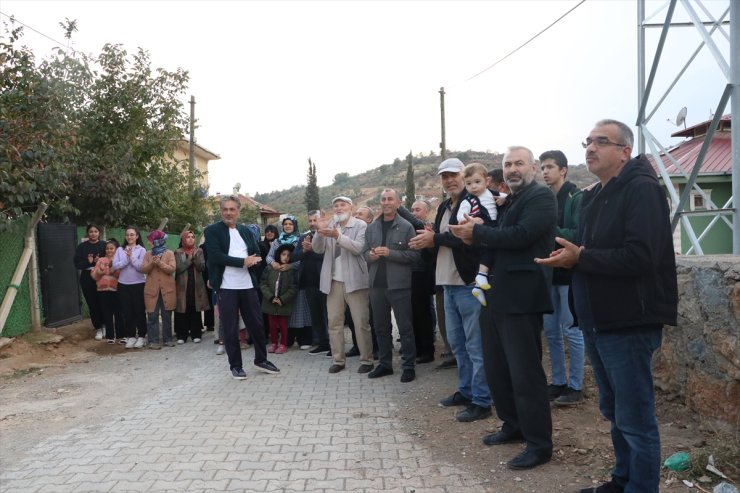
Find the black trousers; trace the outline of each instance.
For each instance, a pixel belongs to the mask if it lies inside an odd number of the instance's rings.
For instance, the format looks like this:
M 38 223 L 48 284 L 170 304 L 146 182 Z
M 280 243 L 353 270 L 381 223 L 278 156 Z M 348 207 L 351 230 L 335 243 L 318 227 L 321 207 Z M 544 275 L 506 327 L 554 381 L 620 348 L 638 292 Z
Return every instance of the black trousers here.
M 481 309 L 480 321 L 485 372 L 498 417 L 503 421 L 502 431 L 514 433 L 519 432 L 523 435 L 529 450 L 539 455 L 550 455 L 552 451 L 552 426 L 550 406 L 548 397 L 546 376 L 541 363 L 542 353 L 542 314 L 509 314 L 493 312 L 490 307 Z
M 105 339 L 111 339 L 123 337 L 125 324 L 122 313 L 117 291 L 100 291 L 98 294 L 102 315 L 102 321 L 105 326 Z
M 218 299 L 219 314 L 223 329 L 223 336 L 225 348 L 228 358 L 230 369 L 243 368 L 239 337 L 238 318 L 241 314 L 254 347 L 255 354 L 254 363 L 264 362 L 267 358 L 265 330 L 263 326 L 263 319 L 256 288 L 234 290 L 228 289 L 218 290 Z
M 202 338 L 203 326 L 201 319 L 201 312 L 195 311 L 194 307 L 189 307 L 185 313 L 181 313 L 175 312 L 174 317 L 174 328 L 176 336 L 176 339 L 186 341 L 190 337 L 193 339 L 198 338 Z
M 119 282 L 118 287 L 118 294 L 125 325 L 122 336 L 127 338 L 134 337 L 146 337 L 147 333 L 147 319 L 144 298 L 144 289 L 145 283 L 132 284 L 128 285 Z
M 417 356 L 421 356 L 434 355 L 434 328 L 432 320 L 432 307 L 431 296 L 427 282 L 429 273 L 425 272 L 412 272 L 411 302 L 412 308 L 412 322 Z
M 305 290 L 307 300 L 311 314 L 312 326 L 312 344 L 320 347 L 329 349 L 328 322 L 326 299 L 326 295 L 320 291 L 317 285 L 310 287 L 306 287 Z
M 82 270 L 80 274 L 80 286 L 89 310 L 90 317 L 92 325 L 96 330 L 101 328 L 103 324 L 102 310 L 100 305 L 100 301 L 95 280 L 91 276 L 91 270 Z

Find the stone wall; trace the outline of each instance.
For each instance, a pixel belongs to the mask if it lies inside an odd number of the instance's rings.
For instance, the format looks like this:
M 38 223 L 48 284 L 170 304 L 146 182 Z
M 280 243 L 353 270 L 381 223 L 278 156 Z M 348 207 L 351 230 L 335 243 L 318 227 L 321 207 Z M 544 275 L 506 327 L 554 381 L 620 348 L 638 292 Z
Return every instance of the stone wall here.
M 678 327 L 665 327 L 663 338 L 663 344 L 654 361 L 656 386 L 665 391 L 678 394 L 688 407 L 704 418 L 724 422 L 737 430 L 740 425 L 740 257 L 728 255 L 703 256 L 677 256 L 678 293 L 679 297 L 678 314 Z

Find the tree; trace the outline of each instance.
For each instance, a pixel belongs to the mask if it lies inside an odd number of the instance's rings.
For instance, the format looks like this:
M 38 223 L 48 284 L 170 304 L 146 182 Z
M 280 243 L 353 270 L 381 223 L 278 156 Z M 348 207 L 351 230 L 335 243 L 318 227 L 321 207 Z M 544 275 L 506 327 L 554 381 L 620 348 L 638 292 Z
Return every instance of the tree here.
M 178 215 L 185 222 L 196 224 L 207 217 L 207 206 L 200 193 L 190 193 L 187 187 L 187 172 L 171 158 L 175 144 L 185 133 L 188 120 L 182 101 L 188 80 L 187 72 L 180 69 L 171 72 L 161 69 L 151 70 L 148 52 L 139 49 L 131 58 L 120 45 L 105 45 L 97 57 L 56 49 L 50 57 L 37 64 L 31 49 L 17 46 L 23 31 L 17 27 L 0 44 L 0 154 L 0 224 L 35 209 L 41 200 L 49 203 L 48 215 L 52 220 L 63 221 L 80 219 L 105 225 L 135 224 L 143 227 L 155 225 L 165 216 Z M 76 28 L 76 22 L 67 20 L 64 26 L 67 39 Z
M 413 158 L 411 150 L 406 158 L 407 165 L 406 180 L 406 198 L 405 205 L 410 210 L 415 200 L 415 186 L 414 179 Z
M 345 172 L 340 172 L 342 173 L 337 173 L 334 177 L 334 185 L 340 185 L 345 183 L 350 180 L 349 179 L 349 173 Z
M 317 183 L 316 166 L 309 157 L 308 162 L 307 185 L 305 191 L 305 202 L 306 210 L 309 211 L 320 209 L 320 200 L 319 189 Z

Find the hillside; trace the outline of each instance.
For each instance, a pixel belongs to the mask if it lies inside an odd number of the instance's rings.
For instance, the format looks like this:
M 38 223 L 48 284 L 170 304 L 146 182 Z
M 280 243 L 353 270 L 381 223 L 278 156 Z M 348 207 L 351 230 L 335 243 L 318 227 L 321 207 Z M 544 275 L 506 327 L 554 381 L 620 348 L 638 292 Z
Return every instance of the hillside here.
M 320 202 L 323 209 L 329 209 L 331 198 L 340 195 L 345 195 L 353 199 L 356 205 L 377 205 L 380 193 L 385 188 L 394 188 L 403 193 L 405 189 L 406 161 L 397 157 L 392 164 L 384 164 L 378 167 L 353 176 L 342 174 L 337 175 L 332 185 L 320 187 Z M 305 185 L 297 185 L 288 189 L 256 194 L 254 199 L 281 212 L 302 216 L 306 213 L 304 203 Z M 442 194 L 441 186 L 436 174 L 437 167 L 441 159 L 439 155 L 432 155 L 414 158 L 415 186 L 417 195 L 423 195 L 427 198 L 441 198 Z M 469 150 L 463 152 L 450 150 L 449 157 L 458 157 L 463 163 L 480 162 L 490 169 L 501 167 L 503 154 L 482 152 Z M 569 167 L 568 179 L 581 188 L 595 182 L 596 178 L 589 172 L 584 164 Z M 537 180 L 542 183 L 541 174 L 538 172 Z

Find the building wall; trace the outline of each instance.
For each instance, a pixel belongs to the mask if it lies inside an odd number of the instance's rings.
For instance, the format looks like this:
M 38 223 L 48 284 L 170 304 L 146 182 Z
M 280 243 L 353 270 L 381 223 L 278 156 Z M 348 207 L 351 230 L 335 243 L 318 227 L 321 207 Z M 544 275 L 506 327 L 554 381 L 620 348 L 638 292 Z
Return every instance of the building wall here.
M 720 218 L 712 227 L 706 235 L 700 242 L 704 254 L 732 254 L 732 232 L 728 225 Z M 699 185 L 705 190 L 711 190 L 711 200 L 718 208 L 723 206 L 731 195 L 731 183 L 726 181 L 713 183 L 704 181 Z M 690 216 L 689 221 L 692 225 L 695 234 L 698 238 L 709 223 L 713 220 L 714 216 Z M 681 253 L 687 253 L 692 246 L 688 236 L 684 228 L 681 228 L 681 244 L 680 242 Z M 684 192 L 685 184 L 680 185 L 679 195 Z M 724 216 L 731 222 L 732 222 L 732 216 Z
M 196 154 L 195 159 L 195 167 L 202 175 L 199 181 L 199 185 L 207 191 L 209 186 L 208 177 L 208 163 L 209 161 L 201 157 Z M 179 163 L 184 164 L 184 171 L 188 170 L 189 157 L 188 148 L 184 149 L 178 146 L 173 154 L 174 159 Z

